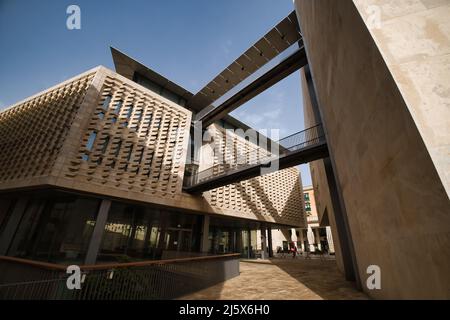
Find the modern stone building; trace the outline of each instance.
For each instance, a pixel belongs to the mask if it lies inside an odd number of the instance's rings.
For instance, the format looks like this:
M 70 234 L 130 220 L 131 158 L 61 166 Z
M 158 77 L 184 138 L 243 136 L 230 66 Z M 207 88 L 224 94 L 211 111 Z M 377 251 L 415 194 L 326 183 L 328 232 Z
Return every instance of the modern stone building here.
M 195 95 L 118 51 L 112 49 L 116 72 L 98 67 L 17 104 L 0 113 L 0 149 L 9 151 L 0 153 L 0 254 L 61 263 L 160 259 L 196 254 L 237 252 L 252 258 L 260 240 L 262 255 L 271 254 L 272 229 L 305 229 L 307 225 L 301 181 L 296 165 L 310 162 L 314 193 L 318 226 L 330 226 L 338 267 L 346 277 L 373 298 L 450 298 L 450 203 L 449 199 L 450 89 L 450 4 L 448 0 L 419 0 L 399 1 L 377 0 L 294 0 L 295 10 Z M 249 128 L 227 114 L 300 68 L 306 130 L 278 142 L 272 141 L 264 147 L 237 134 L 231 134 L 231 146 L 224 139 L 227 129 Z M 292 47 L 295 51 L 251 83 L 244 83 L 251 75 Z M 376 265 L 381 271 L 381 288 L 369 290 L 366 284 L 368 267 Z M 260 168 L 268 166 L 273 146 L 280 148 L 279 171 L 261 175 Z M 198 121 L 205 122 L 210 139 L 193 152 Z M 244 158 L 246 164 L 239 170 L 221 161 L 221 157 L 232 159 Z M 248 165 L 256 154 L 259 164 Z M 208 182 L 200 173 L 215 177 Z M 245 87 L 236 92 L 231 91 L 243 83 Z M 186 188 L 185 181 L 199 182 Z
M 319 219 L 328 219 L 332 228 L 338 265 L 349 279 L 354 278 L 366 293 L 374 298 L 450 298 L 450 203 L 449 199 L 450 91 L 450 2 L 446 1 L 323 0 L 319 1 L 294 0 L 309 64 L 302 72 L 306 125 L 322 123 L 326 136 L 330 158 L 313 162 L 311 168 L 318 207 Z M 371 265 L 378 265 L 381 271 L 381 290 L 369 290 L 366 285 L 367 269 Z
M 185 173 L 188 168 L 191 120 L 196 111 L 185 106 L 186 102 L 193 95 L 130 58 L 112 49 L 118 73 L 99 66 L 14 105 L 0 113 L 0 145 L 2 150 L 11 150 L 0 154 L 0 255 L 5 255 L 61 263 L 81 263 L 90 264 L 102 261 L 130 261 L 142 259 L 160 259 L 195 255 L 203 253 L 240 253 L 251 257 L 253 248 L 251 236 L 260 228 L 299 227 L 305 225 L 299 170 L 292 168 L 222 187 L 197 195 L 188 194 L 182 190 Z M 235 136 L 235 153 L 227 156 L 235 157 L 249 148 L 259 148 L 246 140 Z M 227 127 L 247 127 L 230 116 L 223 120 Z M 221 130 L 220 124 L 212 124 L 210 130 Z

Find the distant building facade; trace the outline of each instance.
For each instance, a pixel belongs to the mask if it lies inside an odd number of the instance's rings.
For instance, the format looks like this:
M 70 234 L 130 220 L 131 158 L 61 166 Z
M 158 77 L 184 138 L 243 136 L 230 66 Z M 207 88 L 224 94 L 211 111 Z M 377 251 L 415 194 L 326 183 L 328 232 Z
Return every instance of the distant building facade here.
M 334 244 L 330 226 L 328 225 L 324 225 L 325 221 L 320 222 L 317 210 L 313 186 L 303 187 L 303 198 L 307 223 L 307 227 L 303 228 L 293 228 L 272 230 L 272 247 L 278 251 L 279 250 L 286 252 L 290 250 L 292 245 L 294 245 L 303 252 L 307 250 L 311 252 L 319 251 L 325 253 L 334 254 Z

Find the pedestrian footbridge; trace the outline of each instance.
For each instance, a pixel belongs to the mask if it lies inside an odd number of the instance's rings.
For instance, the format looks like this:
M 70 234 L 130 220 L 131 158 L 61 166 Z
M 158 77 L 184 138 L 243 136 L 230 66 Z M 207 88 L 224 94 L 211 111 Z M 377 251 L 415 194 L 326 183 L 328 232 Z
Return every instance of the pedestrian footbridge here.
M 289 136 L 278 141 L 279 151 L 277 155 L 272 154 L 261 157 L 260 150 L 256 149 L 252 151 L 256 154 L 249 154 L 245 155 L 245 159 L 255 159 L 244 163 L 223 163 L 215 165 L 207 169 L 197 172 L 193 172 L 191 176 L 185 178 L 184 191 L 191 193 L 199 193 L 214 189 L 223 186 L 253 178 L 263 174 L 273 172 L 320 159 L 328 157 L 328 149 L 322 125 L 320 124 Z M 273 170 L 264 170 L 264 168 L 273 168 Z

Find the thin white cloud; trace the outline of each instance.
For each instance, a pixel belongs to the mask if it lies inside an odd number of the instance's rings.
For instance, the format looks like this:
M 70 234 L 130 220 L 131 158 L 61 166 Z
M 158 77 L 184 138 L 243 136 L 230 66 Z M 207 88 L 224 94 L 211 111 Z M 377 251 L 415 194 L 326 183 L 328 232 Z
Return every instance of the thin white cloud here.
M 221 46 L 221 49 L 225 55 L 226 56 L 228 57 L 229 56 L 231 52 L 231 48 L 233 44 L 232 40 L 228 39 L 229 40 L 224 41 Z

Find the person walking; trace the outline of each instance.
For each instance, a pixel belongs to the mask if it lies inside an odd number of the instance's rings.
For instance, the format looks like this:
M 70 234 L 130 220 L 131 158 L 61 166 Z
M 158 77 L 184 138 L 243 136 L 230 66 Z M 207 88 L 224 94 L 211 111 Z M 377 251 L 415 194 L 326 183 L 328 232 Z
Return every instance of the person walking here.
M 297 254 L 297 248 L 293 242 L 291 245 L 291 249 L 293 257 L 293 259 L 295 259 Z

